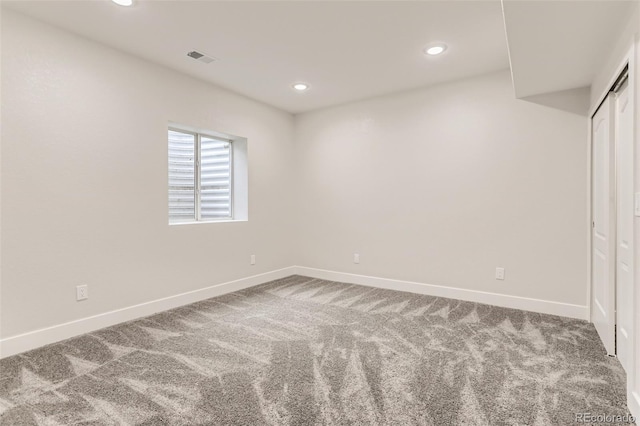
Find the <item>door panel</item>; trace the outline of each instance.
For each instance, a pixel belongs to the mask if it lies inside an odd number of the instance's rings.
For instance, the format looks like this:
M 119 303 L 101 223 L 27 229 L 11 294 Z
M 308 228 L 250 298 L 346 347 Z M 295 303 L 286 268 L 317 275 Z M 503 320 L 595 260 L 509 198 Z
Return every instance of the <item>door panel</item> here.
M 613 115 L 615 111 L 615 95 L 610 93 L 592 119 L 592 209 L 593 221 L 592 244 L 592 321 L 603 342 L 608 354 L 615 355 L 615 271 L 616 230 L 615 223 L 615 177 L 614 173 L 615 147 L 613 133 Z
M 623 367 L 628 371 L 632 357 L 633 307 L 633 243 L 634 233 L 633 229 L 634 217 L 633 171 L 634 163 L 633 140 L 633 108 L 627 81 L 616 91 L 615 117 L 616 163 L 617 214 L 616 285 L 616 312 L 617 318 L 616 333 L 616 353 Z

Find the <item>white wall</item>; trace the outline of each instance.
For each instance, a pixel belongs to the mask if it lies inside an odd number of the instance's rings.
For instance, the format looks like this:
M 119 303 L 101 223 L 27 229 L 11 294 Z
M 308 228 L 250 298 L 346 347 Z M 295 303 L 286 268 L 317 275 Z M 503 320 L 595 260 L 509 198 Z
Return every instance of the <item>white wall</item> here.
M 293 150 L 293 116 L 281 111 L 5 10 L 2 14 L 2 239 L 1 338 L 45 327 L 292 265 L 291 209 L 291 166 Z M 167 226 L 167 126 L 169 121 L 246 137 L 249 145 L 249 222 Z M 75 285 L 89 284 L 89 301 L 75 302 Z M 249 266 L 249 254 L 257 254 L 257 266 Z
M 11 336 L 244 277 L 295 265 L 470 289 L 586 306 L 586 118 L 514 98 L 508 71 L 434 87 L 340 106 L 295 117 L 280 111 L 11 12 L 2 11 L 2 238 L 1 339 Z M 249 138 L 249 222 L 167 226 L 166 128 L 169 121 Z M 90 284 L 90 300 L 75 302 L 75 285 Z M 506 281 L 494 280 L 494 267 L 506 267 Z M 354 251 L 361 253 L 361 265 L 351 263 Z M 249 267 L 249 254 L 257 254 L 258 265 Z
M 601 68 L 596 71 L 596 76 L 592 82 L 591 99 L 591 105 L 592 109 L 598 106 L 604 97 L 604 93 L 609 90 L 615 72 L 617 67 L 627 54 L 635 39 L 640 28 L 640 6 L 637 2 L 628 17 L 626 22 L 620 27 L 619 32 L 615 38 L 616 42 L 609 47 L 609 56 L 603 58 Z
M 511 295 L 585 306 L 587 279 L 587 185 L 587 124 L 586 117 L 515 99 L 508 70 L 435 87 L 368 100 L 296 116 L 296 158 L 298 189 L 298 234 L 301 241 L 296 264 L 309 267 Z M 494 277 L 496 266 L 506 267 L 506 281 L 497 281 Z M 353 252 L 361 253 L 361 264 L 352 263 Z

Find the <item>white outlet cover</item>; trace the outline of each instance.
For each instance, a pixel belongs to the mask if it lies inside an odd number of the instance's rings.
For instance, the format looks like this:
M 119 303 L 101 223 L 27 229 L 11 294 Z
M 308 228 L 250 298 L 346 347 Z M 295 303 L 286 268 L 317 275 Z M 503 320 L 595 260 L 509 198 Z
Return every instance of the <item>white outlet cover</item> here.
M 80 285 L 76 287 L 76 293 L 77 301 L 85 300 L 88 299 L 88 286 L 86 285 Z
M 638 217 L 640 217 L 640 192 L 636 192 L 635 194 L 634 201 L 634 215 Z

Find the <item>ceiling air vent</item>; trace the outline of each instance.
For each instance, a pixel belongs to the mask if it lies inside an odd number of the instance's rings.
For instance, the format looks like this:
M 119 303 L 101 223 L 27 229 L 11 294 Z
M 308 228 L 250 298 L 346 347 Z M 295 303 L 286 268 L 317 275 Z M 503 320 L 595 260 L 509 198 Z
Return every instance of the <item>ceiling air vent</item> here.
M 188 56 L 201 62 L 208 64 L 216 60 L 212 57 L 197 51 L 192 51 L 186 54 Z

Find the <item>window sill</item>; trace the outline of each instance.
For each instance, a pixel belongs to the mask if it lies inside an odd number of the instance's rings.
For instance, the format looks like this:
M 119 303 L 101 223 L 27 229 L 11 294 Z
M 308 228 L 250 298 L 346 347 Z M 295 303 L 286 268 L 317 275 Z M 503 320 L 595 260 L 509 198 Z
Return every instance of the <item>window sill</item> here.
M 169 226 L 196 225 L 209 224 L 223 223 L 246 222 L 249 220 L 247 219 L 224 219 L 220 220 L 200 221 L 193 221 L 173 223 L 169 223 Z

